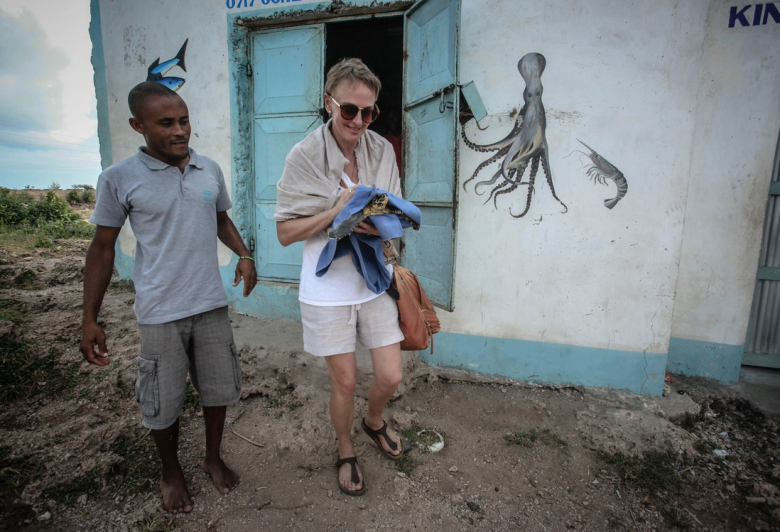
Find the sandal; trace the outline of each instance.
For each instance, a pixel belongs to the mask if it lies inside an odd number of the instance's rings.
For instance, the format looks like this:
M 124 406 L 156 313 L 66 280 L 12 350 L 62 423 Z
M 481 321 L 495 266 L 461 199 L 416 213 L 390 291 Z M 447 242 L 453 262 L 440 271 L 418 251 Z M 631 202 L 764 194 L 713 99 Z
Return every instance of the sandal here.
M 364 431 L 377 445 L 382 453 L 392 460 L 397 461 L 401 459 L 406 452 L 410 451 L 411 447 L 410 443 L 402 438 L 400 438 L 401 442 L 402 450 L 399 454 L 394 454 L 386 450 L 378 436 L 383 436 L 389 448 L 393 451 L 397 450 L 397 443 L 390 438 L 387 433 L 387 424 L 383 419 L 383 426 L 379 429 L 375 430 L 370 428 L 365 422 L 365 417 L 361 422 Z
M 339 472 L 341 466 L 345 464 L 349 464 L 351 468 L 351 481 L 355 484 L 359 484 L 361 480 L 357 470 L 357 456 L 342 458 L 337 459 L 335 466 Z M 358 496 L 363 495 L 367 489 L 365 482 L 364 478 L 360 489 L 352 491 L 347 489 L 341 484 L 340 479 L 337 472 L 337 479 L 340 490 L 344 493 L 351 496 Z

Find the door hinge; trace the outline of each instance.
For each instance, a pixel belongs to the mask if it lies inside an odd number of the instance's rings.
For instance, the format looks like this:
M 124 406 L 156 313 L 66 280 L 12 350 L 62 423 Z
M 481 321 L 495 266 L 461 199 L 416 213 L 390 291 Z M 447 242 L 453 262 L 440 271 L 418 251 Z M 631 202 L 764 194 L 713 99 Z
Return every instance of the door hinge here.
M 249 242 L 249 248 L 250 252 L 254 253 L 255 249 L 255 239 L 254 237 L 250 237 Z
M 246 68 L 247 76 L 247 77 L 251 78 L 253 75 L 253 71 L 251 62 L 247 62 Z

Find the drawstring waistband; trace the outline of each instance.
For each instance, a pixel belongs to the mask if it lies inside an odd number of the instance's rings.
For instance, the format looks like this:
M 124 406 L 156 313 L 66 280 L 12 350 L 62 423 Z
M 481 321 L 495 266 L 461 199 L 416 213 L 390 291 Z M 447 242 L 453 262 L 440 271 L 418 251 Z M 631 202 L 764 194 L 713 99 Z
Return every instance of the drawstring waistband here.
M 350 316 L 350 318 L 348 322 L 349 325 L 355 325 L 357 321 L 357 311 L 359 311 L 361 307 L 360 303 L 355 305 L 351 305 Z

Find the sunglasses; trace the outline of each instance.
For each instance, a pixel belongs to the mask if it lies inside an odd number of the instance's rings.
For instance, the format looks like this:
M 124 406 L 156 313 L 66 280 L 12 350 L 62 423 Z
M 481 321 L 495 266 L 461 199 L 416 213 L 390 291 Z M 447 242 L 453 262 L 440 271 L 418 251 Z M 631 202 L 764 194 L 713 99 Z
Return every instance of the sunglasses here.
M 362 121 L 366 123 L 371 123 L 377 119 L 380 113 L 379 107 L 375 104 L 370 107 L 359 107 L 353 104 L 347 104 L 341 105 L 328 93 L 332 102 L 338 106 L 340 110 L 341 116 L 344 120 L 351 121 L 357 116 L 359 111 L 361 114 Z

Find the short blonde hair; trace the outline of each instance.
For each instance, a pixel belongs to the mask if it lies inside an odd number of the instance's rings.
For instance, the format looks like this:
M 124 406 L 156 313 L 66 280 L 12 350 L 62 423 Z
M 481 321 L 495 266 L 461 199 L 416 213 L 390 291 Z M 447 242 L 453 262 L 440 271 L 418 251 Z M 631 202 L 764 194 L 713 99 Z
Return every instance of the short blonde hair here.
M 340 61 L 330 68 L 327 75 L 325 85 L 325 92 L 331 94 L 338 85 L 345 82 L 360 82 L 364 84 L 374 91 L 376 97 L 378 97 L 382 85 L 377 76 L 358 58 L 345 58 Z

